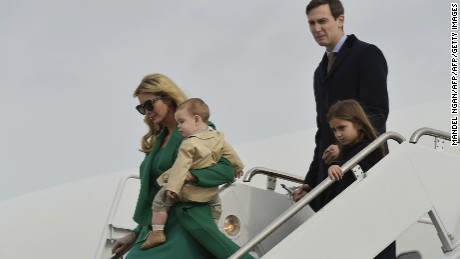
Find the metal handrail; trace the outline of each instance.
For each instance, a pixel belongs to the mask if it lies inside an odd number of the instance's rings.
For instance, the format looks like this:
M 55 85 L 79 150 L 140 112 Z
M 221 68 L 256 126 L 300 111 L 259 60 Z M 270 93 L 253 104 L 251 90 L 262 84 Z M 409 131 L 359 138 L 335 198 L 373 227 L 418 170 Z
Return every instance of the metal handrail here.
M 119 181 L 111 207 L 109 213 L 108 219 L 106 223 L 98 245 L 98 249 L 96 253 L 96 258 L 101 258 L 104 248 L 105 243 L 109 237 L 107 235 L 111 232 L 106 228 L 114 223 L 115 216 L 117 211 L 127 182 L 131 179 L 140 179 L 139 173 L 130 173 L 126 175 Z M 232 183 L 228 183 L 223 185 L 219 188 L 219 193 L 233 184 Z
M 139 179 L 139 174 L 135 173 L 130 173 L 122 178 L 119 183 L 117 189 L 110 211 L 109 216 L 109 220 L 108 221 L 109 223 L 114 221 L 115 215 L 118 209 L 124 189 L 128 180 L 133 179 Z
M 108 219 L 104 227 L 100 240 L 99 239 L 98 249 L 96 253 L 96 257 L 94 258 L 101 258 L 105 245 L 107 241 L 109 232 L 107 227 L 114 221 L 115 215 L 118 209 L 124 189 L 126 184 L 129 179 L 139 179 L 139 174 L 135 173 L 131 173 L 127 175 L 126 175 L 120 180 L 116 190 L 115 196 L 112 203 L 109 213 Z
M 261 174 L 266 175 L 269 177 L 274 177 L 298 183 L 303 183 L 303 178 L 299 177 L 299 176 L 275 170 L 262 167 L 253 167 L 244 175 L 243 180 L 245 182 L 250 182 L 252 178 L 256 175 Z
M 409 141 L 411 143 L 417 143 L 421 136 L 427 135 L 441 138 L 447 140 L 451 141 L 451 137 L 449 133 L 439 130 L 431 128 L 425 127 L 424 127 L 415 131 L 412 135 Z
M 282 214 L 252 239 L 231 256 L 229 259 L 235 259 L 240 258 L 247 253 L 293 216 L 307 205 L 334 182 L 328 177 L 308 193 L 301 199 Z M 399 143 L 406 141 L 404 137 L 398 133 L 394 132 L 386 132 L 380 136 L 348 161 L 341 167 L 344 174 L 355 166 L 364 158 L 389 139 L 393 139 Z
M 432 220 L 430 219 L 432 218 L 421 217 L 423 218 L 417 219 L 419 220 L 416 222 L 421 223 L 432 225 L 434 225 Z

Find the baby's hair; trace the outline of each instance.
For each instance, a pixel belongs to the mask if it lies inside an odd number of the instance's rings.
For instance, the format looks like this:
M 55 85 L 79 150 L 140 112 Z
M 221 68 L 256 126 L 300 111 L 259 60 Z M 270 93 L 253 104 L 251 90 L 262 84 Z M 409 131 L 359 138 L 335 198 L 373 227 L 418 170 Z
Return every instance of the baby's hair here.
M 345 120 L 351 122 L 356 127 L 360 129 L 360 133 L 359 138 L 360 141 L 365 140 L 372 142 L 376 139 L 378 135 L 377 132 L 368 118 L 363 108 L 357 101 L 352 99 L 346 100 L 340 100 L 331 106 L 327 115 L 328 122 L 335 118 Z M 383 145 L 379 148 L 383 157 L 385 153 Z M 339 143 L 338 145 L 340 150 L 342 151 L 344 147 Z
M 196 115 L 200 116 L 204 123 L 208 123 L 208 122 L 210 115 L 210 111 L 208 106 L 202 99 L 198 98 L 190 98 L 182 103 L 178 108 L 177 110 L 182 110 L 184 109 L 191 113 L 192 115 Z

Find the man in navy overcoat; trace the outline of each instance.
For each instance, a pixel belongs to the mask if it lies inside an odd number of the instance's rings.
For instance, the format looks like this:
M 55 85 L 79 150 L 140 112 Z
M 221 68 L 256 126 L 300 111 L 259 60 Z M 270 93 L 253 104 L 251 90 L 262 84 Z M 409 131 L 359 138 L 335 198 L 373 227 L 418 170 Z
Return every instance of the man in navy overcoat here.
M 328 152 L 335 149 L 329 147 L 337 142 L 327 120 L 326 115 L 330 106 L 339 100 L 355 99 L 362 105 L 380 135 L 386 131 L 386 123 L 389 111 L 389 103 L 387 87 L 387 79 L 388 69 L 385 57 L 377 46 L 358 40 L 355 35 L 345 35 L 343 30 L 344 22 L 343 5 L 338 1 L 313 0 L 307 7 L 307 16 L 311 33 L 318 44 L 325 47 L 326 51 L 314 74 L 314 91 L 317 115 L 316 119 L 317 127 L 315 138 L 315 144 L 314 156 L 304 181 L 304 185 L 300 188 L 301 194 L 297 190 L 298 198 L 303 197 L 305 193 L 315 187 L 327 177 L 327 162 L 335 157 L 338 151 L 336 147 L 334 152 Z M 324 194 L 320 196 L 311 202 L 310 205 L 316 212 L 325 205 L 323 200 Z M 328 72 L 328 65 L 330 52 L 334 56 Z
M 306 175 L 303 185 L 293 192 L 293 198 L 297 201 L 313 188 L 327 178 L 327 163 L 337 157 L 338 151 L 335 138 L 326 117 L 329 107 L 338 100 L 355 99 L 362 105 L 379 134 L 386 132 L 386 123 L 389 112 L 389 103 L 387 87 L 387 79 L 388 69 L 385 57 L 377 46 L 361 41 L 354 35 L 344 35 L 344 9 L 340 0 L 311 0 L 307 7 L 306 12 L 311 33 L 318 44 L 325 47 L 326 51 L 314 74 L 314 91 L 317 115 L 316 119 L 317 127 L 315 138 L 315 147 L 313 160 Z M 396 244 L 393 242 L 373 259 L 396 259 Z M 323 193 L 311 202 L 310 205 L 316 212 L 326 205 L 325 198 L 328 193 Z

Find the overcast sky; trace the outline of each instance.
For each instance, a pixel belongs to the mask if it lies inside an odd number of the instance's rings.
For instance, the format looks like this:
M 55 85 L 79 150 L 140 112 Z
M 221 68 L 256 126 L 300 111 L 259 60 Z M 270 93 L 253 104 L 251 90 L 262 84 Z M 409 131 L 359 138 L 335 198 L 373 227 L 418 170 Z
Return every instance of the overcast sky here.
M 141 136 L 147 131 L 141 116 L 134 110 L 137 100 L 132 97 L 132 92 L 146 73 L 159 72 L 168 75 L 192 97 L 201 97 L 210 105 L 212 119 L 234 145 L 315 127 L 315 117 L 312 84 L 313 73 L 324 51 L 311 37 L 304 12 L 307 1 L 253 0 L 221 1 L 210 0 L 152 1 L 141 0 L 131 1 L 7 0 L 0 2 L 0 160 L 0 200 L 63 183 L 102 174 L 138 167 L 143 155 L 138 150 Z M 450 1 L 376 1 L 345 0 L 345 32 L 380 47 L 387 59 L 389 66 L 389 89 L 391 110 L 449 97 L 450 21 Z

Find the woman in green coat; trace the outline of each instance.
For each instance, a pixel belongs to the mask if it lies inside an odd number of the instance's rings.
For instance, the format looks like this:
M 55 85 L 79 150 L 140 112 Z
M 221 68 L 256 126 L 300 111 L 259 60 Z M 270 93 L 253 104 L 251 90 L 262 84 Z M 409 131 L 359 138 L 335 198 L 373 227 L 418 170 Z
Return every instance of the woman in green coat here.
M 131 249 L 126 259 L 134 259 L 153 258 L 157 259 L 184 258 L 227 258 L 240 248 L 219 231 L 211 215 L 209 204 L 205 203 L 187 203 L 179 202 L 174 205 L 169 214 L 165 229 L 165 233 L 167 237 L 167 242 L 151 249 L 143 250 L 140 247 L 148 235 L 151 224 L 152 212 L 151 208 L 153 199 L 160 188 L 156 180 L 161 174 L 172 166 L 176 158 L 179 147 L 183 139 L 177 128 L 174 113 L 178 105 L 186 100 L 186 96 L 180 88 L 169 78 L 161 74 L 150 74 L 145 76 L 135 91 L 133 96 L 138 98 L 140 103 L 136 108 L 141 114 L 145 115 L 144 120 L 150 129 L 142 139 L 141 151 L 145 152 L 146 156 L 140 167 L 140 190 L 133 218 L 138 225 L 130 234 L 117 240 L 112 250 L 115 254 L 121 255 Z M 213 187 L 234 181 L 234 173 L 232 165 L 223 157 L 217 164 L 205 169 L 194 170 L 187 176 L 188 180 L 202 187 Z

